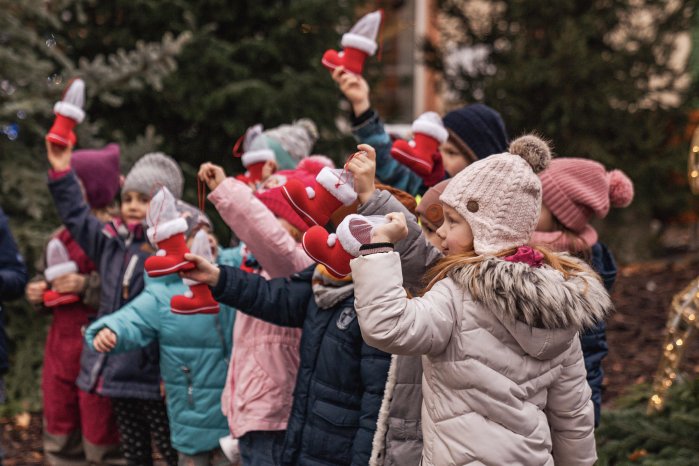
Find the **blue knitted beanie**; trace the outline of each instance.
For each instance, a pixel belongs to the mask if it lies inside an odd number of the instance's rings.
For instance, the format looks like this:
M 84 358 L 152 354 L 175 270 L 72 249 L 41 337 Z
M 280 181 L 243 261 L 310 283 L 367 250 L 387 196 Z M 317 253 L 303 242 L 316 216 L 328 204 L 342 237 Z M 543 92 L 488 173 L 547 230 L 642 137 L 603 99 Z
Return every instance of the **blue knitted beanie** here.
M 478 159 L 482 159 L 490 155 L 502 153 L 507 151 L 509 141 L 504 122 L 498 112 L 483 104 L 470 104 L 446 114 L 443 118 L 444 125 L 453 132 L 474 152 Z

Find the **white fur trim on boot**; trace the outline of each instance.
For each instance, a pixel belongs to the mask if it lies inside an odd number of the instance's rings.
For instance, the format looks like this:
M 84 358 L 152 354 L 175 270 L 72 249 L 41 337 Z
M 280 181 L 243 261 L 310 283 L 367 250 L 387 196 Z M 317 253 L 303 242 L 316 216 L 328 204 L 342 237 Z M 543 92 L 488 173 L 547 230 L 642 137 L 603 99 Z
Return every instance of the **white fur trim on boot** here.
M 80 123 L 84 120 L 85 114 L 84 110 L 68 102 L 60 101 L 55 103 L 53 110 L 55 114 L 59 114 Z
M 345 33 L 342 37 L 341 44 L 343 48 L 352 48 L 357 49 L 369 55 L 373 55 L 376 51 L 378 47 L 377 43 L 373 40 L 367 38 L 361 35 L 350 33 Z
M 360 215 L 356 214 L 347 215 L 338 226 L 336 232 L 337 237 L 345 251 L 354 257 L 358 257 L 360 248 L 362 245 L 351 233 L 349 229 L 349 225 L 352 218 L 364 218 Z
M 351 204 L 358 198 L 353 186 L 353 182 L 345 181 L 338 186 L 339 178 L 335 171 L 340 169 L 331 169 L 325 166 L 319 173 L 316 178 L 316 181 L 328 191 L 334 197 L 346 206 Z M 352 177 L 351 173 L 346 172 L 346 176 Z
M 70 273 L 78 273 L 78 268 L 77 264 L 73 261 L 68 261 L 46 268 L 44 272 L 44 276 L 47 282 L 51 282 L 55 279 L 61 276 L 66 275 Z
M 275 160 L 275 156 L 274 152 L 270 149 L 260 149 L 246 152 L 242 155 L 241 160 L 245 168 L 253 164 L 261 162 L 271 161 Z
M 200 282 L 193 280 L 185 278 L 182 279 L 182 280 L 185 285 L 189 287 L 194 286 L 200 284 Z M 191 295 L 191 293 L 189 290 L 188 293 L 189 291 Z
M 148 238 L 151 244 L 156 244 L 161 241 L 165 240 L 177 234 L 187 232 L 187 221 L 183 218 L 179 217 L 179 218 L 165 222 L 153 227 L 148 228 L 147 233 Z M 157 234 L 157 238 L 153 237 Z
M 417 133 L 424 134 L 435 139 L 440 143 L 444 143 L 448 138 L 448 132 L 444 126 L 441 119 L 437 113 L 433 112 L 425 112 L 412 123 L 412 132 Z

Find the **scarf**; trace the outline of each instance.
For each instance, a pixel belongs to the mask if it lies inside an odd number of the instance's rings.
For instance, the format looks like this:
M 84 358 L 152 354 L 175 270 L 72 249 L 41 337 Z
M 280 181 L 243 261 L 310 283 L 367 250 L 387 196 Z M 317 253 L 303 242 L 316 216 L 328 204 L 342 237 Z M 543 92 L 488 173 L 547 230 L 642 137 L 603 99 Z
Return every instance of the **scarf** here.
M 325 266 L 319 263 L 314 270 L 312 278 L 312 288 L 317 306 L 321 309 L 330 309 L 353 293 L 354 288 L 351 276 L 348 276 L 343 279 L 339 279 L 330 275 Z

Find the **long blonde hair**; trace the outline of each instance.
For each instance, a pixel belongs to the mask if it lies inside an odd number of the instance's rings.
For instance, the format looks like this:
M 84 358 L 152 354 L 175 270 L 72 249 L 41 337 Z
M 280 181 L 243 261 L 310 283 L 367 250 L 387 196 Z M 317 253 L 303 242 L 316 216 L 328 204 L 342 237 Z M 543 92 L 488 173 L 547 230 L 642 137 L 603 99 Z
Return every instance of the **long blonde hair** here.
M 477 255 L 474 250 L 463 253 L 445 257 L 440 260 L 432 267 L 427 272 L 425 278 L 427 285 L 423 291 L 423 294 L 428 291 L 438 282 L 448 276 L 450 272 L 466 266 L 476 265 L 494 257 L 499 258 L 507 257 L 515 254 L 518 248 L 511 248 L 489 256 Z M 562 273 L 565 279 L 580 274 L 586 270 L 580 263 L 571 258 L 558 254 L 547 248 L 542 246 L 532 246 L 533 249 L 539 252 L 543 255 L 543 264 L 547 265 Z M 478 275 L 478 270 L 476 270 L 472 277 L 473 281 Z

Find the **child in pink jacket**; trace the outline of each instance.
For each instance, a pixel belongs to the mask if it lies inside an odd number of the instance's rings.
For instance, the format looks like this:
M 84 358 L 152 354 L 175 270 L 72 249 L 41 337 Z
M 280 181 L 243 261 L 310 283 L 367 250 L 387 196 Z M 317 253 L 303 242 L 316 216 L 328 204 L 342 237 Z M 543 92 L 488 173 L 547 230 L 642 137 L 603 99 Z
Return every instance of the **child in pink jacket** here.
M 277 326 L 238 312 L 233 332 L 234 347 L 230 361 L 227 382 L 222 398 L 222 409 L 228 418 L 232 435 L 238 439 L 243 464 L 266 464 L 265 460 L 275 465 L 278 461 L 291 408 L 294 388 L 299 364 L 299 349 L 301 329 Z M 297 242 L 307 227 L 283 198 L 279 187 L 260 193 L 255 193 L 244 183 L 233 178 L 226 178 L 222 168 L 206 162 L 200 167 L 199 176 L 212 191 L 208 197 L 224 220 L 251 253 L 259 266 L 256 270 L 266 278 L 285 277 L 304 269 L 313 263 Z

